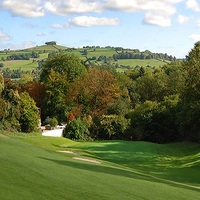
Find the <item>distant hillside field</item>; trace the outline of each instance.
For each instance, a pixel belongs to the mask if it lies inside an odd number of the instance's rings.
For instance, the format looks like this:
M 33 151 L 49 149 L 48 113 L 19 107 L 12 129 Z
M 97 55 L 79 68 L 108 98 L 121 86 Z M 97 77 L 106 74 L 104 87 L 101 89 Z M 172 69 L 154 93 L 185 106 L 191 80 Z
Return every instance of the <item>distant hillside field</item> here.
M 62 50 L 69 49 L 67 47 L 59 45 L 40 45 L 42 46 L 38 46 L 26 49 L 28 51 L 45 51 L 43 50 L 49 51 Z
M 200 199 L 199 195 L 200 189 L 199 150 L 199 144 L 186 143 L 182 143 L 161 145 L 144 142 L 129 142 L 123 141 L 93 142 L 81 143 L 62 138 L 43 137 L 38 135 L 27 135 L 19 134 L 19 136 L 7 134 L 7 137 L 1 134 L 0 137 L 0 175 L 1 179 L 0 184 L 0 199 L 9 200 L 25 200 L 29 199 L 34 200 L 44 200 L 48 199 L 53 200 L 86 200 L 91 199 L 100 200 L 105 199 L 114 200 L 119 199 L 128 200 L 132 199 L 137 200 L 145 199 L 152 200 L 163 200 L 167 199 L 174 200 L 184 200 L 182 199 L 196 200 Z
M 150 59 L 115 59 L 112 57 L 120 54 L 133 53 L 135 50 L 129 50 L 117 51 L 113 48 L 109 47 L 89 48 L 69 48 L 64 46 L 58 45 L 41 45 L 43 46 L 38 46 L 22 50 L 14 51 L 9 50 L 5 51 L 5 50 L 0 52 L 0 63 L 3 63 L 4 68 L 16 69 L 20 69 L 25 71 L 30 70 L 35 70 L 38 66 L 38 61 L 43 60 L 47 58 L 49 53 L 55 52 L 72 53 L 76 55 L 81 57 L 84 61 L 88 60 L 87 64 L 96 65 L 100 65 L 104 64 L 108 65 L 112 65 L 120 71 L 124 71 L 124 70 L 133 68 L 137 66 L 142 66 L 144 67 L 149 66 L 157 68 L 162 66 L 171 61 L 163 59 L 154 59 L 156 58 Z M 39 53 L 39 58 L 31 58 L 28 60 L 7 60 L 7 57 L 14 54 L 18 55 L 25 54 L 29 54 L 33 52 Z M 144 55 L 148 55 L 145 52 Z M 135 55 L 136 53 L 132 54 Z

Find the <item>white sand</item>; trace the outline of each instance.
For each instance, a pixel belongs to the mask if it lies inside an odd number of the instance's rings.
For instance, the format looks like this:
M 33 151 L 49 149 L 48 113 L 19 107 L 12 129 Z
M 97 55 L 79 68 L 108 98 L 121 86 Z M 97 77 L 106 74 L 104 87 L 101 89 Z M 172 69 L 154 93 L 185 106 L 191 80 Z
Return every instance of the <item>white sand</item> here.
M 65 150 L 58 150 L 60 151 L 56 151 L 58 152 L 70 154 L 78 154 L 74 152 L 73 151 Z
M 73 159 L 78 160 L 89 162 L 99 164 L 101 164 L 101 162 L 93 159 L 84 158 L 78 157 L 73 157 Z

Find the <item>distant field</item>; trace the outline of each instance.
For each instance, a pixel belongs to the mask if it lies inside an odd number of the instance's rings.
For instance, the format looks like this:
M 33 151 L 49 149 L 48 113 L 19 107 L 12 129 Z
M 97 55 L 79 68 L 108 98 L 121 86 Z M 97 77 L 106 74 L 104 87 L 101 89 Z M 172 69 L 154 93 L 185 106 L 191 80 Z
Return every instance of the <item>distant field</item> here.
M 14 69 L 17 70 L 15 69 L 20 69 L 26 71 L 32 70 L 37 68 L 38 66 L 37 62 L 34 62 L 33 64 L 32 59 L 28 60 L 14 60 L 2 62 L 4 63 L 4 68 L 8 68 L 12 70 Z
M 87 48 L 89 49 L 83 48 L 73 49 L 59 45 L 41 45 L 43 46 L 38 46 L 31 48 L 23 50 L 13 51 L 5 53 L 6 52 L 0 52 L 0 62 L 4 63 L 4 66 L 9 68 L 12 69 L 18 69 L 20 68 L 24 70 L 32 70 L 36 68 L 38 66 L 36 62 L 32 64 L 32 59 L 28 60 L 30 61 L 25 60 L 17 61 L 19 60 L 8 61 L 4 61 L 1 59 L 6 59 L 6 57 L 12 54 L 16 54 L 31 53 L 32 51 L 39 52 L 40 57 L 34 60 L 40 60 L 45 59 L 48 57 L 48 53 L 58 51 L 56 52 L 62 51 L 65 53 L 72 53 L 76 55 L 81 57 L 81 59 L 86 60 L 86 56 L 84 55 L 84 51 L 87 51 L 87 57 L 89 58 L 96 57 L 97 60 L 100 56 L 105 56 L 108 58 L 112 58 L 114 53 L 116 55 L 116 51 L 112 48 Z M 117 63 L 119 66 L 118 71 L 122 71 L 122 72 L 127 69 L 125 68 L 121 68 L 121 66 L 127 66 L 131 68 L 133 68 L 136 66 L 144 66 L 144 67 L 148 65 L 152 67 L 159 67 L 164 65 L 169 62 L 167 61 L 152 59 L 145 60 L 139 59 L 120 59 L 116 61 L 112 60 L 110 63 L 115 66 Z M 99 65 L 103 63 L 103 61 L 96 61 L 92 60 L 91 63 L 97 64 Z
M 129 200 L 139 200 L 143 199 L 154 200 L 181 200 L 185 199 L 194 200 L 199 200 L 200 185 L 199 152 L 200 147 L 198 144 L 186 143 L 182 143 L 162 145 L 144 142 L 109 141 L 81 143 L 62 138 L 43 137 L 38 135 L 14 135 L 6 134 L 10 138 L 0 137 L 0 175 L 1 179 L 0 184 L 0 199 L 7 200 L 25 200 L 29 199 L 33 200 L 37 199 L 44 200 L 48 199 L 53 200 L 86 200 L 91 199 L 100 200 L 105 199 L 114 200 L 118 199 Z M 99 164 L 81 160 L 77 160 L 77 158 L 84 158 L 90 160 L 96 160 L 100 162 Z M 58 152 L 59 151 L 66 151 L 66 153 Z
M 97 48 L 96 50 L 95 48 L 95 52 L 93 49 L 89 50 L 88 51 L 88 57 L 96 56 L 97 58 L 102 55 L 103 56 L 110 57 L 114 56 L 112 55 L 117 53 L 112 49 L 108 48 Z
M 136 59 L 121 59 L 123 60 L 118 60 L 117 64 L 118 63 L 120 65 L 130 66 L 133 67 L 137 66 L 141 66 L 145 67 L 149 65 L 149 66 L 154 67 L 160 67 L 166 64 L 167 63 L 159 60 L 153 59 L 146 60 Z
M 39 46 L 36 46 L 31 48 L 25 49 L 28 51 L 44 51 L 42 50 L 51 51 L 57 51 L 58 49 L 62 50 L 69 49 L 67 47 L 59 45 L 43 45 Z

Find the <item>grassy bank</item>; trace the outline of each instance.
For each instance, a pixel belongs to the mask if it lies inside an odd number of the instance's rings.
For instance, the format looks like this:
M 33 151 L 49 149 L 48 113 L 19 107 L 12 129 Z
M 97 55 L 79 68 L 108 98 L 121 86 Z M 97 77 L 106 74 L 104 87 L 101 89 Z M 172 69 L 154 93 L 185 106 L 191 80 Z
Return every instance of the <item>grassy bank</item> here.
M 1 162 L 0 169 L 0 199 L 8 200 L 13 199 L 21 200 L 26 199 L 53 199 L 58 200 L 63 199 L 100 199 L 115 199 L 132 199 L 136 200 L 145 199 L 150 199 L 154 200 L 161 199 L 179 200 L 186 199 L 198 199 L 200 190 L 199 175 L 199 145 L 186 143 L 182 144 L 159 145 L 150 143 L 140 142 L 126 142 L 122 141 L 98 142 L 81 143 L 62 138 L 43 137 L 38 135 L 7 135 L 10 137 L 0 137 L 0 158 Z M 100 161 L 100 164 L 73 159 L 73 157 L 94 159 Z M 69 153 L 62 153 L 57 151 L 66 151 Z M 173 175 L 169 169 L 175 172 Z

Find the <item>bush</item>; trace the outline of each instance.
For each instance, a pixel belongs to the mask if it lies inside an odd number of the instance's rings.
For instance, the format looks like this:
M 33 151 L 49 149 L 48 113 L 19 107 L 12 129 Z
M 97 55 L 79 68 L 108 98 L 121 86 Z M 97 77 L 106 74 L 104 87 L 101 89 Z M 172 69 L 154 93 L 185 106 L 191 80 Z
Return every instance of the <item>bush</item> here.
M 89 135 L 89 131 L 86 124 L 79 118 L 75 119 L 68 124 L 63 131 L 63 137 L 69 138 L 70 139 L 79 140 L 83 141 L 88 139 Z
M 136 107 L 130 114 L 131 122 L 131 126 L 130 131 L 128 135 L 129 139 L 138 140 L 144 140 L 153 142 L 162 143 L 177 141 L 179 137 L 178 131 L 178 127 L 176 123 L 177 119 L 177 107 L 179 100 L 178 96 L 174 95 L 176 96 L 173 96 L 165 97 L 165 99 L 159 103 L 151 101 L 146 101 L 142 104 Z
M 58 124 L 58 120 L 54 117 L 49 119 L 49 123 L 52 128 L 56 127 Z
M 39 112 L 37 106 L 36 108 L 36 103 L 34 101 L 29 95 L 28 93 L 24 92 L 21 95 L 21 102 L 20 107 L 21 114 L 19 122 L 20 122 L 21 126 L 22 133 L 23 132 L 32 132 L 38 130 L 39 120 Z
M 4 63 L 0 63 L 0 68 L 3 68 L 4 67 Z
M 92 125 L 91 129 L 94 135 L 99 139 L 123 139 L 127 130 L 128 129 L 130 124 L 130 120 L 126 119 L 124 116 L 112 115 L 104 115 L 98 118 L 99 119 L 94 120 L 94 124 Z

